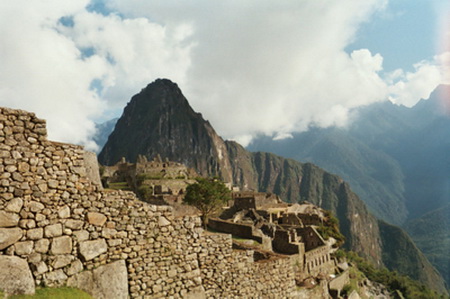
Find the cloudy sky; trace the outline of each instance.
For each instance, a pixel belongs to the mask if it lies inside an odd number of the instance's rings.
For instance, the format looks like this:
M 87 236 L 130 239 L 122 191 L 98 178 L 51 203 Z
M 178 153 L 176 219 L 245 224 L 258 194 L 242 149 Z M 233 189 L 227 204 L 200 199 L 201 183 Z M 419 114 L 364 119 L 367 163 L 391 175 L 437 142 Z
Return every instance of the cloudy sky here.
M 13 0 L 0 2 L 0 105 L 32 111 L 42 118 L 47 119 L 50 139 L 86 145 L 90 149 L 96 149 L 91 139 L 95 131 L 94 124 L 119 116 L 131 97 L 157 78 L 169 78 L 177 83 L 195 110 L 201 112 L 223 137 L 248 143 L 255 134 L 267 134 L 276 138 L 286 138 L 291 132 L 305 130 L 309 125 L 324 126 L 347 124 L 348 109 L 388 99 L 398 104 L 412 106 L 421 98 L 427 98 L 438 84 L 449 83 L 448 68 L 450 64 L 449 31 L 450 7 L 447 0 L 304 0 L 280 1 L 266 0 L 252 1 L 112 0 Z

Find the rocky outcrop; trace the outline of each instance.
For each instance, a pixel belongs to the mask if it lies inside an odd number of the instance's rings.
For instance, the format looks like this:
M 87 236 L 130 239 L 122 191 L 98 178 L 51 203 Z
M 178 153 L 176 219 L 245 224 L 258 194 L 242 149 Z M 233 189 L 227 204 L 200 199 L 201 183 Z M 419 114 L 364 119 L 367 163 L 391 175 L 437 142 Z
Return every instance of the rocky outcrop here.
M 128 283 L 127 270 L 125 261 L 121 260 L 107 265 L 101 266 L 91 271 L 84 271 L 72 277 L 67 281 L 67 285 L 69 286 L 78 288 L 90 294 L 95 298 L 102 299 L 107 299 L 111 298 L 124 299 L 128 299 Z
M 7 295 L 13 295 L 20 294 L 33 295 L 35 292 L 35 285 L 34 280 L 29 267 L 27 261 L 18 257 L 12 256 L 0 256 L 0 289 Z

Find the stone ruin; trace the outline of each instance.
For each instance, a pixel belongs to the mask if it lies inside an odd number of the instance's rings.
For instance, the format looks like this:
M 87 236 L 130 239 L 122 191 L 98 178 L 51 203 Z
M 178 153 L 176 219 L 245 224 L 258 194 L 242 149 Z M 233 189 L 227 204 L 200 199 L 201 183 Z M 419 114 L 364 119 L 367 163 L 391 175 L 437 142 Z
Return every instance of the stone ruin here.
M 180 163 L 162 159 L 160 155 L 155 156 L 150 162 L 144 155 L 139 155 L 137 159 L 136 163 L 129 163 L 124 158 L 113 166 L 103 166 L 102 182 L 104 187 L 121 182 L 126 182 L 128 187 L 136 192 L 142 200 L 152 204 L 163 205 L 172 205 L 181 204 L 183 198 L 188 185 L 194 183 L 195 179 L 199 175 L 192 169 L 190 169 Z
M 266 251 L 273 251 L 277 253 L 289 255 L 296 260 L 297 270 L 297 278 L 301 280 L 311 276 L 334 273 L 335 261 L 331 258 L 331 254 L 335 249 L 321 237 L 316 228 L 324 223 L 324 214 L 321 209 L 312 204 L 305 202 L 301 204 L 288 204 L 280 200 L 276 195 L 249 191 L 233 193 L 233 198 L 228 207 L 219 218 L 214 218 L 209 220 L 208 226 L 216 231 L 228 233 L 240 238 L 251 239 L 261 244 L 260 248 Z
M 101 187 L 94 155 L 86 153 L 81 146 L 48 141 L 45 121 L 26 111 L 0 108 L 0 287 L 7 295 L 19 293 L 33 294 L 36 286 L 73 286 L 86 291 L 96 298 L 295 298 L 301 295 L 308 297 L 308 290 L 296 288 L 296 275 L 299 271 L 297 254 L 274 254 L 262 259 L 258 251 L 248 248 L 234 249 L 231 234 L 220 234 L 203 231 L 200 218 L 195 216 L 175 217 L 170 206 L 149 204 L 138 199 L 133 192 L 108 190 Z M 327 262 L 317 250 L 326 247 L 320 246 L 308 251 L 303 244 L 305 263 L 301 264 L 303 268 L 312 270 Z M 284 238 L 303 251 L 298 238 L 305 238 L 302 234 L 289 234 Z M 324 297 L 328 297 L 328 288 L 315 288 Z

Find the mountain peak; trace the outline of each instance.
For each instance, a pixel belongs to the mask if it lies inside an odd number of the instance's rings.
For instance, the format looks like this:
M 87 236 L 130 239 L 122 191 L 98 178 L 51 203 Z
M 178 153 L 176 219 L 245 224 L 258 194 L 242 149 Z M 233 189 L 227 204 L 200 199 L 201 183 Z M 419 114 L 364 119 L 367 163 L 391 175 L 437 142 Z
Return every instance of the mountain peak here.
M 139 154 L 145 156 L 150 160 L 159 153 L 170 160 L 182 163 L 197 170 L 202 175 L 216 175 L 231 183 L 230 166 L 225 164 L 229 163 L 225 156 L 226 146 L 223 140 L 216 133 L 209 123 L 201 115 L 193 110 L 177 85 L 168 79 L 159 79 L 149 84 L 130 100 L 99 156 L 99 162 L 105 165 L 112 165 L 116 163 L 123 157 L 130 162 L 135 162 Z

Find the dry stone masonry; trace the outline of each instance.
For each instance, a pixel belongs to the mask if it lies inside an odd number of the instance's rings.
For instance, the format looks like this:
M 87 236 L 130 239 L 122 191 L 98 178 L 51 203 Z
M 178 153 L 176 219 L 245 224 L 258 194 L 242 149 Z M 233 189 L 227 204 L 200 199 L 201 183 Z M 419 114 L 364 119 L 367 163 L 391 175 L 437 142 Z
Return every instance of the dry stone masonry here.
M 33 113 L 0 107 L 0 276 L 5 277 L 5 271 L 16 271 L 22 277 L 18 286 L 0 285 L 8 293 L 33 293 L 35 285 L 57 286 L 62 285 L 76 286 L 87 291 L 97 298 L 262 298 L 266 297 L 287 298 L 294 296 L 296 290 L 291 261 L 283 258 L 263 261 L 254 261 L 252 250 L 233 250 L 230 234 L 210 234 L 202 231 L 199 218 L 189 216 L 175 218 L 169 206 L 155 206 L 139 201 L 132 192 L 102 190 L 96 171 L 92 171 L 92 157 L 79 146 L 48 141 L 45 121 L 37 118 Z

